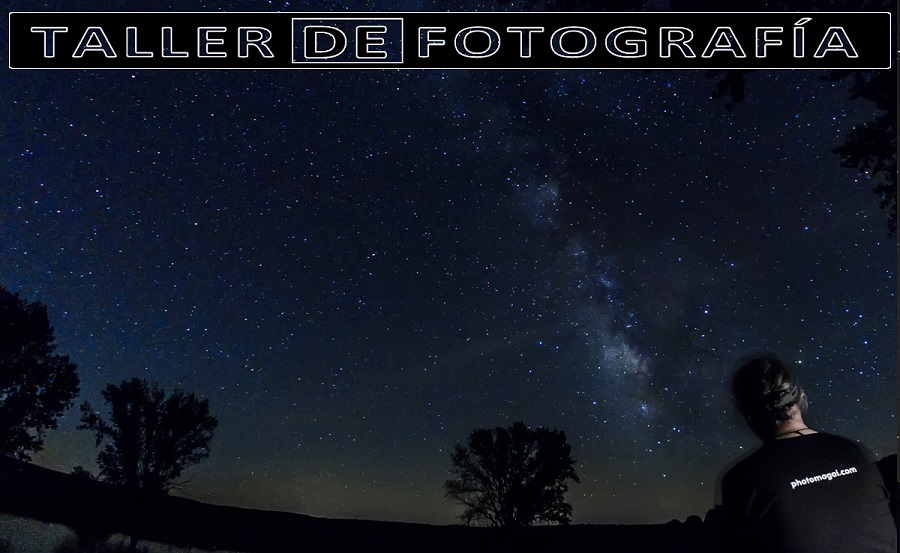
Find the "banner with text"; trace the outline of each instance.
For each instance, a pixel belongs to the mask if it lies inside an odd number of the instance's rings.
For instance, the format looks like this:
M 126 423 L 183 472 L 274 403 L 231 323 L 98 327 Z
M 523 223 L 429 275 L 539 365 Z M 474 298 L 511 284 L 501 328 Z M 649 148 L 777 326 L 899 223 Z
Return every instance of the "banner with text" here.
M 86 12 L 13 12 L 9 14 L 9 67 L 15 69 L 301 69 L 305 68 L 484 69 L 888 69 L 895 56 L 890 12 L 718 12 L 714 13 L 682 12 L 525 12 L 326 13 Z

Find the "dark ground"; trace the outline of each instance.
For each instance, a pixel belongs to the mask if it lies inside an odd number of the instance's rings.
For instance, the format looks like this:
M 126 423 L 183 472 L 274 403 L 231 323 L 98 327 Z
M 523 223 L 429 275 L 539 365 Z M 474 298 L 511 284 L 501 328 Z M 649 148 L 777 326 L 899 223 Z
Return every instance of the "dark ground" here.
M 554 551 L 659 552 L 702 551 L 703 525 L 700 517 L 694 516 L 683 522 L 675 521 L 661 525 L 596 525 L 540 526 L 513 530 L 371 521 L 326 519 L 297 514 L 218 506 L 166 495 L 139 495 L 84 477 L 73 476 L 10 459 L 0 457 L 0 512 L 47 522 L 63 524 L 73 529 L 81 540 L 104 539 L 113 534 L 135 534 L 141 539 L 184 547 L 252 552 L 293 551 L 342 552 L 372 550 L 402 552 L 500 551 L 535 552 Z

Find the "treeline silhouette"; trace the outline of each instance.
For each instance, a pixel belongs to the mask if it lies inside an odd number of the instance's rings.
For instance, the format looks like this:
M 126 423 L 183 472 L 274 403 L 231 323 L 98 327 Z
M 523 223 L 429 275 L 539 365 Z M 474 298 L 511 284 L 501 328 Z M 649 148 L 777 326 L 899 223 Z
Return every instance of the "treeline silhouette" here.
M 579 482 L 565 433 L 515 422 L 512 426 L 473 430 L 466 445 L 457 444 L 450 455 L 452 479 L 443 483 L 447 498 L 462 505 L 461 525 L 439 526 L 422 524 L 326 519 L 296 514 L 211 505 L 167 494 L 179 486 L 183 471 L 208 457 L 217 419 L 210 414 L 209 402 L 178 389 L 168 393 L 156 384 L 137 378 L 106 386 L 101 393 L 109 411 L 106 416 L 86 402 L 81 405 L 81 429 L 93 433 L 98 452 L 96 475 L 79 466 L 69 475 L 31 464 L 31 454 L 40 450 L 48 431 L 56 427 L 56 420 L 72 403 L 81 390 L 74 362 L 56 352 L 54 332 L 43 303 L 26 301 L 0 286 L 0 513 L 63 525 L 73 530 L 76 542 L 61 544 L 56 553 L 108 552 L 110 535 L 129 535 L 127 551 L 136 552 L 142 540 L 178 547 L 255 552 L 292 551 L 343 552 L 376 549 L 398 552 L 595 551 L 598 547 L 611 552 L 686 552 L 709 553 L 726 550 L 719 509 L 660 525 L 570 525 L 572 507 L 563 499 L 570 482 Z M 896 454 L 878 462 L 886 481 L 895 493 Z M 9 550 L 11 544 L 0 536 L 0 553 Z M 896 495 L 891 504 L 896 519 Z
M 101 393 L 109 408 L 108 421 L 86 401 L 81 405 L 81 429 L 95 432 L 95 446 L 103 446 L 97 457 L 99 472 L 96 477 L 82 467 L 75 467 L 74 473 L 88 480 L 94 479 L 120 486 L 124 493 L 139 497 L 162 494 L 179 485 L 178 480 L 185 469 L 208 457 L 210 440 L 219 421 L 210 415 L 208 402 L 177 389 L 169 395 L 156 384 L 135 378 L 117 385 L 109 384 Z M 67 356 L 56 354 L 55 333 L 49 321 L 46 306 L 39 302 L 29 302 L 0 286 L 0 454 L 24 461 L 30 460 L 30 453 L 41 450 L 47 431 L 57 427 L 57 418 L 71 406 L 80 389 L 77 367 Z M 133 532 L 128 550 L 136 551 L 138 540 Z
M 319 518 L 297 514 L 211 505 L 184 498 L 162 494 L 136 493 L 119 486 L 54 471 L 10 458 L 0 458 L 0 511 L 47 522 L 63 524 L 73 529 L 84 551 L 92 551 L 111 534 L 127 533 L 148 541 L 186 548 L 257 552 L 314 551 L 323 553 L 353 551 L 432 552 L 492 552 L 502 551 L 537 552 L 593 552 L 599 549 L 612 552 L 705 552 L 704 524 L 699 516 L 659 525 L 562 525 L 500 528 L 462 525 L 440 526 L 421 524 Z

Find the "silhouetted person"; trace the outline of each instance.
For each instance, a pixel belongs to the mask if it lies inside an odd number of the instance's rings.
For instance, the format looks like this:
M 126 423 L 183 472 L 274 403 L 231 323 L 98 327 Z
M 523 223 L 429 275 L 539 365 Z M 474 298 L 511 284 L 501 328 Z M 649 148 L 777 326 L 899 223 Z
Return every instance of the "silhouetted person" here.
M 763 442 L 762 446 L 727 472 L 722 481 L 722 497 L 730 544 L 723 550 L 734 551 L 813 553 L 897 553 L 897 540 L 886 489 L 877 467 L 864 450 L 848 439 L 809 428 L 802 418 L 809 402 L 791 367 L 773 357 L 762 357 L 749 362 L 738 370 L 733 381 L 733 392 L 738 408 L 751 429 Z

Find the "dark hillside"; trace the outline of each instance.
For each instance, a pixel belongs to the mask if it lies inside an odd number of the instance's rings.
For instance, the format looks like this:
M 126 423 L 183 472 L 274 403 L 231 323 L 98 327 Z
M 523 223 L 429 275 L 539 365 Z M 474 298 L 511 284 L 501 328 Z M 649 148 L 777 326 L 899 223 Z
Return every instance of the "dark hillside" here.
M 690 546 L 699 535 L 699 524 L 679 524 L 628 526 L 601 526 L 585 525 L 538 527 L 509 531 L 497 529 L 354 520 L 326 519 L 297 514 L 212 505 L 173 496 L 133 494 L 107 484 L 0 457 L 0 512 L 70 526 L 82 537 L 104 538 L 114 533 L 135 534 L 140 538 L 177 546 L 254 552 L 295 551 L 335 552 L 374 550 L 398 552 L 561 551 L 656 552 L 697 550 Z

